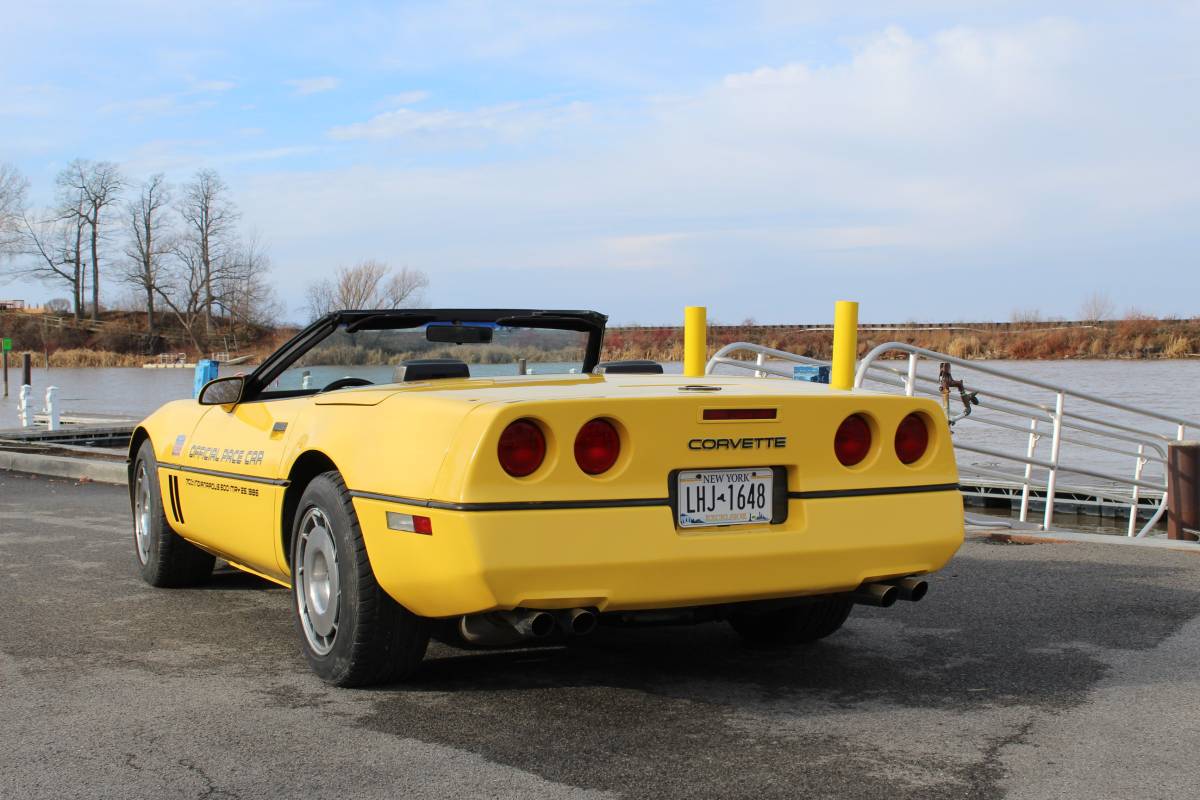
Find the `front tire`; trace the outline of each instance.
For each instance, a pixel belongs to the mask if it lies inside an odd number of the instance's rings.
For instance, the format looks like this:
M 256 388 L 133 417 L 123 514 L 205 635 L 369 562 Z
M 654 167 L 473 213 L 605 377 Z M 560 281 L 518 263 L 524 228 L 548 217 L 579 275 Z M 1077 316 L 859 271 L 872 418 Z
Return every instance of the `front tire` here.
M 379 587 L 372 570 L 350 495 L 339 473 L 332 471 L 317 476 L 304 490 L 294 522 L 291 552 L 291 566 L 295 622 L 306 658 L 320 679 L 337 686 L 365 686 L 401 680 L 413 674 L 423 658 L 429 638 L 428 622 L 404 608 Z
M 171 528 L 164 509 L 156 459 L 151 441 L 147 439 L 140 446 L 135 460 L 131 493 L 131 502 L 134 518 L 134 535 L 135 553 L 142 578 L 149 584 L 156 587 L 186 587 L 201 584 L 210 578 L 216 558 L 183 539 Z
M 854 603 L 842 597 L 826 596 L 806 599 L 797 605 L 760 613 L 739 613 L 731 617 L 729 623 L 748 645 L 763 647 L 793 645 L 811 642 L 827 637 L 841 628 L 851 611 Z

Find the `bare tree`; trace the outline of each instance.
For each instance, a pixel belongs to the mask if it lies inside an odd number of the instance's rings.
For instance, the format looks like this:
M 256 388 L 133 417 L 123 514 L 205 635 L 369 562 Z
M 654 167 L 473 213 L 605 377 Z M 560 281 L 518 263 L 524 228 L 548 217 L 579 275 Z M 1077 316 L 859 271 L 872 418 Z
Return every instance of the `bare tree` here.
M 29 257 L 29 261 L 18 268 L 17 273 L 45 282 L 60 282 L 70 286 L 74 317 L 78 320 L 82 315 L 85 278 L 84 248 L 86 223 L 81 215 L 65 217 L 55 212 L 48 212 L 37 218 L 32 218 L 27 214 L 21 214 L 19 252 Z
M 424 291 L 429 287 L 429 278 L 423 271 L 402 267 L 388 278 L 383 287 L 382 293 L 383 305 L 390 308 L 415 307 L 420 306 L 423 302 Z
M 200 324 L 204 319 L 205 270 L 198 243 L 191 237 L 181 237 L 173 242 L 170 261 L 159 274 L 154 290 L 185 331 L 197 351 L 202 352 Z
M 257 326 L 271 326 L 283 312 L 273 287 L 267 279 L 271 266 L 270 259 L 262 242 L 256 234 L 252 234 L 246 239 L 239 241 L 226 255 L 217 288 L 217 301 L 221 309 L 234 321 Z
M 127 259 L 124 280 L 144 293 L 148 332 L 152 338 L 156 333 L 155 312 L 156 287 L 159 281 L 164 254 L 169 250 L 171 232 L 164 214 L 171 200 L 169 188 L 162 173 L 152 176 L 142 184 L 138 198 L 130 201 L 125 206 L 128 235 L 125 251 Z
M 12 164 L 0 163 L 0 258 L 15 255 L 21 250 L 22 233 L 22 222 L 26 207 L 28 182 Z
M 231 246 L 234 230 L 239 214 L 235 206 L 228 197 L 228 187 L 214 170 L 202 169 L 196 173 L 192 182 L 184 186 L 179 208 L 186 230 L 185 234 L 194 244 L 194 252 L 199 261 L 201 273 L 203 310 L 206 334 L 211 334 L 213 312 L 217 305 L 218 295 L 214 290 L 221 277 L 220 273 L 227 250 Z
M 1084 301 L 1080 309 L 1080 320 L 1094 323 L 1113 318 L 1116 312 L 1115 306 L 1107 293 L 1100 291 L 1093 291 Z
M 340 267 L 332 280 L 325 279 L 309 284 L 306 293 L 308 311 L 314 319 L 338 309 L 370 309 L 410 307 L 417 305 L 423 298 L 423 293 L 430 283 L 424 271 L 404 267 L 394 274 L 385 263 L 375 260 L 365 260 L 352 267 Z
M 59 173 L 56 180 L 64 213 L 82 219 L 86 226 L 90 244 L 92 295 L 91 317 L 98 320 L 100 279 L 99 244 L 103 231 L 107 208 L 118 200 L 123 184 L 122 178 L 116 165 L 111 162 L 94 162 L 84 159 L 76 159 Z

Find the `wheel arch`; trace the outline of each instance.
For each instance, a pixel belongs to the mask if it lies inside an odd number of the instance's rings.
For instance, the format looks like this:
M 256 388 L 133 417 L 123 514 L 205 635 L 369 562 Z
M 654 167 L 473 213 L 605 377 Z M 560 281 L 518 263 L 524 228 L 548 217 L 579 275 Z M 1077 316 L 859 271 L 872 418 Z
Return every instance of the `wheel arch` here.
M 339 470 L 337 465 L 327 454 L 319 450 L 309 450 L 300 454 L 292 464 L 288 476 L 288 484 L 285 490 L 279 520 L 279 533 L 281 549 L 285 559 L 285 564 L 290 564 L 291 554 L 291 536 L 294 517 L 305 489 L 312 480 L 322 473 Z
M 134 471 L 138 452 L 144 442 L 150 439 L 150 434 L 144 427 L 139 425 L 134 430 L 131 436 L 128 453 L 127 462 L 127 486 L 130 496 L 131 504 L 133 501 L 133 495 L 135 483 Z

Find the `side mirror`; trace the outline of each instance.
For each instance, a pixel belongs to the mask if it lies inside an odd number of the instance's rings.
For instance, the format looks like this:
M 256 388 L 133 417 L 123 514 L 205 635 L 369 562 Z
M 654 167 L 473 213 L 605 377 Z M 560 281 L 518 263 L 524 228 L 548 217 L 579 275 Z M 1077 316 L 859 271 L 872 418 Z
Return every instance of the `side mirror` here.
M 240 401 L 244 389 L 245 381 L 245 376 L 233 376 L 215 379 L 204 385 L 198 397 L 199 405 L 224 405 L 235 404 Z

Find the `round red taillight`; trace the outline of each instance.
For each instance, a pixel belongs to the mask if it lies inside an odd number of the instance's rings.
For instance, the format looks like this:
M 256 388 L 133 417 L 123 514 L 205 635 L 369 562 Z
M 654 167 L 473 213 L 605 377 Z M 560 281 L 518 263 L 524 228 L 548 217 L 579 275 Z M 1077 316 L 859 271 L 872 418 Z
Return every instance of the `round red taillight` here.
M 895 437 L 895 450 L 900 461 L 905 464 L 911 464 L 921 459 L 927 450 L 929 441 L 929 434 L 928 427 L 924 419 L 920 414 L 913 413 L 906 416 L 898 426 Z
M 597 418 L 587 422 L 580 430 L 575 440 L 574 451 L 576 460 L 580 468 L 589 475 L 596 475 L 606 472 L 614 465 L 620 454 L 620 436 L 612 423 L 604 419 Z
M 869 453 L 872 441 L 870 425 L 863 416 L 856 414 L 845 419 L 839 427 L 835 435 L 834 449 L 838 460 L 845 466 L 852 466 L 861 462 Z
M 498 459 L 503 469 L 510 475 L 516 477 L 525 477 L 537 470 L 543 462 L 546 454 L 546 439 L 540 427 L 530 419 L 520 419 L 508 425 L 502 433 L 498 445 Z

